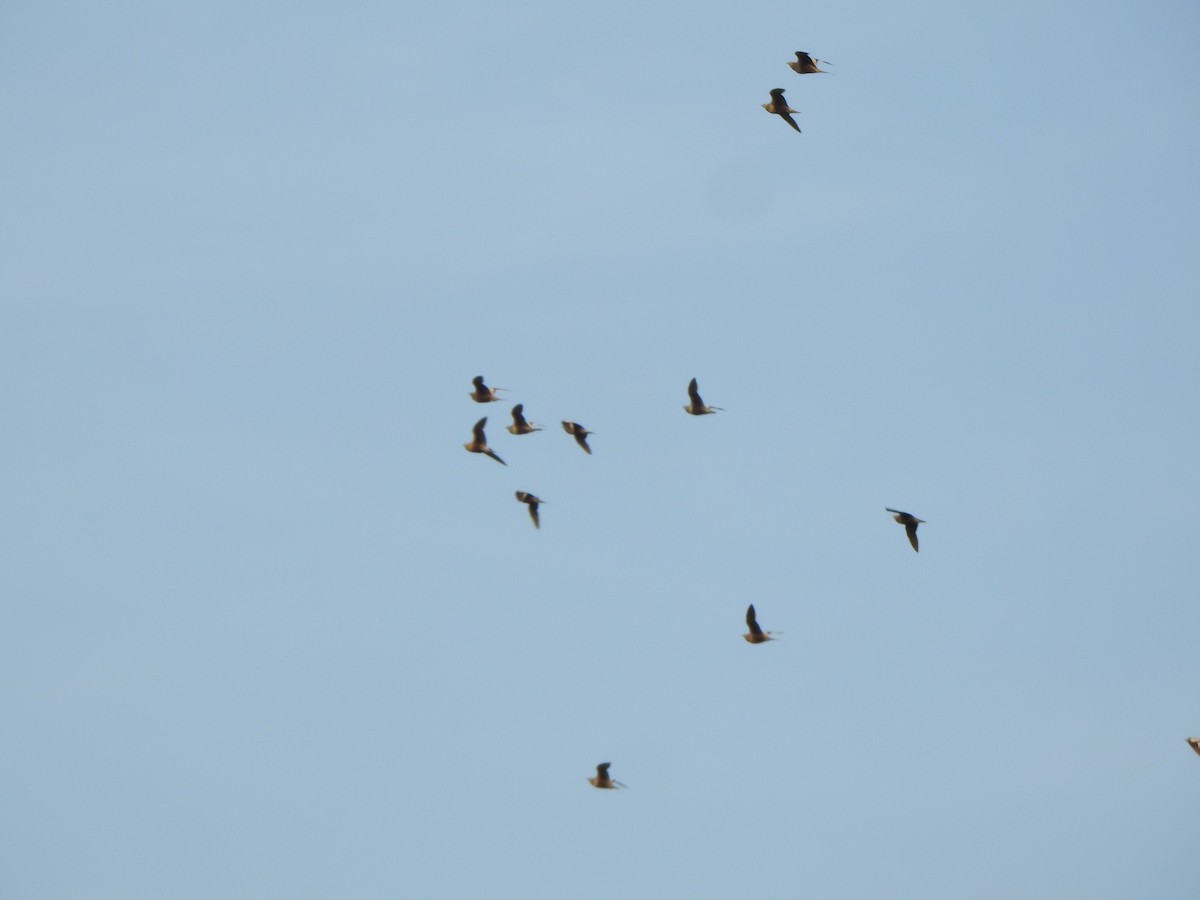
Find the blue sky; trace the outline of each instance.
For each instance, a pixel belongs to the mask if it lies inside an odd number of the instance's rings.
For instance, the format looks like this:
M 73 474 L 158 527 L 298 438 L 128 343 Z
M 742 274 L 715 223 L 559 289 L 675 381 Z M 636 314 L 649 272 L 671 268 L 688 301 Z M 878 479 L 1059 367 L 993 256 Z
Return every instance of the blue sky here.
M 981 8 L 941 2 L 843 5 L 527 4 L 12 4 L 1 13 L 0 384 L 3 626 L 0 630 L 0 893 L 17 898 L 758 897 L 1194 898 L 1198 881 L 1200 762 L 1183 741 L 1200 730 L 1196 585 L 1198 102 L 1194 5 L 1052 2 Z M 509 402 L 481 407 L 466 396 L 480 373 L 547 430 L 507 435 Z M 460 449 L 481 414 L 506 468 Z M 803 135 L 761 110 L 771 87 L 785 87 Z M 829 75 L 797 77 L 785 65 L 798 48 L 833 61 Z M 780 641 L 752 647 L 740 639 L 749 602 Z M 885 505 L 926 518 L 915 555 Z M 595 792 L 585 779 L 608 760 L 628 791 Z M 538 532 L 512 494 L 519 488 L 546 499 Z M 557 425 L 565 418 L 594 430 L 590 458 Z M 682 413 L 691 376 L 717 416 Z

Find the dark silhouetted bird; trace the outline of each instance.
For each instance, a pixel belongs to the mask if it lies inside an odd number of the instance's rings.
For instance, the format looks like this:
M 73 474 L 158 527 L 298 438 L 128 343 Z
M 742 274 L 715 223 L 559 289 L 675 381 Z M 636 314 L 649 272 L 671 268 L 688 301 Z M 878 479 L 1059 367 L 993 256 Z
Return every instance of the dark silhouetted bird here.
M 463 445 L 468 452 L 477 453 L 482 453 L 490 457 L 505 466 L 507 464 L 487 446 L 484 430 L 487 420 L 486 416 L 479 420 L 475 425 L 473 429 L 473 440 Z
M 564 420 L 561 424 L 565 432 L 574 436 L 576 441 L 582 449 L 590 455 L 592 452 L 586 440 L 587 436 L 594 433 L 589 431 L 577 423 Z
M 807 52 L 801 51 L 796 51 L 797 60 L 786 63 L 792 70 L 798 74 L 804 74 L 823 73 L 826 71 L 820 68 L 816 65 L 822 61 L 811 57 Z M 828 66 L 828 61 L 824 61 Z
M 523 412 L 523 404 L 518 404 L 513 407 L 511 412 L 513 420 L 513 424 L 506 427 L 509 432 L 515 435 L 520 435 L 542 430 L 540 427 L 536 427 L 525 419 Z
M 517 500 L 528 505 L 530 516 L 536 528 L 540 528 L 539 511 L 538 513 L 539 505 L 544 501 L 532 494 L 519 490 L 514 493 Z
M 754 644 L 762 643 L 767 641 L 774 640 L 773 632 L 766 632 L 758 625 L 754 606 L 751 604 L 748 608 L 746 614 L 746 623 L 750 632 L 742 636 L 748 642 Z
M 925 522 L 910 514 L 889 508 L 884 508 L 889 512 L 894 513 L 893 517 L 895 521 L 905 526 L 907 535 L 910 543 L 915 551 L 919 552 L 917 532 L 918 525 Z
M 476 390 L 469 394 L 473 400 L 479 403 L 497 402 L 502 399 L 496 395 L 496 391 L 505 390 L 504 388 L 490 388 L 485 385 L 483 376 L 477 376 L 472 380 Z
M 624 784 L 614 780 L 609 776 L 608 771 L 611 765 L 611 762 L 605 762 L 598 765 L 596 771 L 596 775 L 587 779 L 594 787 L 604 789 L 625 788 Z
M 784 97 L 784 89 L 777 88 L 770 91 L 771 101 L 762 105 L 766 111 L 779 116 L 798 132 L 802 131 L 790 114 L 800 112 L 789 107 Z
M 723 408 L 706 406 L 699 395 L 697 379 L 693 378 L 690 382 L 688 388 L 688 392 L 690 401 L 689 405 L 682 407 L 685 411 L 695 416 L 710 414 Z

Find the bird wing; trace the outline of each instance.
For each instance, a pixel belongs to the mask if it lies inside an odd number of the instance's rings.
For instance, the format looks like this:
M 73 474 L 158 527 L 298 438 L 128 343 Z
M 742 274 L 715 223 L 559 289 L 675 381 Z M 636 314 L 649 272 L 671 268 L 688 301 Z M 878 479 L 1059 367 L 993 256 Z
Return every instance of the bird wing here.
M 516 425 L 521 426 L 525 425 L 526 421 L 523 415 L 523 404 L 516 404 L 512 410 L 512 417 Z
M 694 407 L 698 408 L 703 406 L 702 400 L 698 392 L 698 383 L 696 378 L 692 378 L 688 387 L 688 393 Z
M 791 111 L 785 110 L 779 112 L 780 117 L 786 121 L 789 125 L 799 133 L 802 133 L 800 128 L 790 114 Z
M 535 501 L 529 503 L 529 514 L 536 528 L 540 529 L 540 524 L 538 508 L 538 503 Z
M 484 428 L 487 421 L 487 417 L 483 417 L 477 422 L 473 428 L 473 433 L 476 440 L 482 443 L 486 443 Z
M 489 448 L 483 450 L 486 455 L 503 465 L 507 465 L 503 459 L 499 457 L 496 453 Z
M 905 525 L 907 535 L 910 543 L 915 551 L 919 551 L 917 532 L 918 525 L 914 522 L 910 522 Z
M 751 634 L 755 636 L 760 636 L 763 632 L 757 621 L 754 607 L 751 603 L 747 610 L 746 617 L 746 622 Z
M 586 451 L 590 456 L 592 452 L 587 442 L 587 432 L 584 430 L 579 430 L 574 433 L 575 438 L 580 447 Z

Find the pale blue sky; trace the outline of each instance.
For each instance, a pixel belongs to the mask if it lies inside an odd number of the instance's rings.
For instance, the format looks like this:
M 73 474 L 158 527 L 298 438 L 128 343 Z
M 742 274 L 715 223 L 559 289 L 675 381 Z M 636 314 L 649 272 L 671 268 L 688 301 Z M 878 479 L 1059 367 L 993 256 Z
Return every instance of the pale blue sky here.
M 933 1 L 904 4 L 455 4 L 11 3 L 0 14 L 0 421 L 4 421 L 0 582 L 0 896 L 32 900 L 468 897 L 554 898 L 1194 898 L 1200 888 L 1200 762 L 1183 741 L 1200 730 L 1196 569 L 1200 88 L 1194 3 L 1016 2 L 988 8 Z M 508 403 L 479 407 L 466 396 L 482 373 L 546 432 L 508 436 Z M 505 469 L 460 447 L 481 414 Z M 785 87 L 803 135 L 761 110 L 771 87 Z M 752 647 L 739 638 L 748 602 L 781 641 Z M 830 75 L 797 77 L 785 65 L 798 48 L 833 61 Z M 928 519 L 915 555 L 885 505 Z M 691 376 L 720 415 L 694 419 L 681 412 Z M 585 779 L 606 760 L 628 791 L 595 792 Z M 594 430 L 590 458 L 557 425 L 564 418 Z M 546 499 L 536 532 L 514 489 Z

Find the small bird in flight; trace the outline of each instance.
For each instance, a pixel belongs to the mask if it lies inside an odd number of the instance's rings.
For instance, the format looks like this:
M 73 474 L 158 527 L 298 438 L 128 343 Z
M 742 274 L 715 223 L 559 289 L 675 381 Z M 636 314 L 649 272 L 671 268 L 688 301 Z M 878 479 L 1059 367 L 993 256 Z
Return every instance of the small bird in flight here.
M 479 420 L 473 428 L 473 440 L 463 445 L 468 452 L 477 453 L 482 453 L 490 457 L 503 465 L 508 465 L 487 446 L 484 430 L 487 420 L 486 416 Z
M 538 510 L 539 506 L 543 501 L 534 495 L 527 492 L 518 490 L 515 494 L 517 500 L 528 505 L 530 516 L 536 528 L 540 528 L 539 514 Z
M 768 112 L 772 114 L 778 115 L 799 133 L 801 130 L 790 114 L 800 112 L 789 107 L 784 97 L 784 89 L 777 88 L 770 91 L 772 99 L 769 103 L 762 104 L 763 108 Z
M 752 603 L 748 608 L 746 614 L 746 623 L 749 629 L 749 633 L 743 635 L 744 639 L 749 643 L 756 644 L 776 639 L 772 636 L 775 632 L 764 632 L 758 624 L 754 607 Z
M 614 780 L 609 776 L 608 771 L 611 765 L 611 762 L 605 762 L 598 765 L 596 771 L 596 775 L 587 779 L 594 787 L 604 789 L 625 788 L 624 784 Z
M 796 51 L 795 54 L 798 59 L 794 62 L 788 62 L 787 64 L 792 70 L 798 74 L 824 73 L 826 71 L 819 68 L 817 64 L 822 61 L 811 57 L 807 52 L 801 51 Z M 830 64 L 827 60 L 824 64 Z
M 918 524 L 922 523 L 926 520 L 921 520 L 910 514 L 889 508 L 885 508 L 885 510 L 895 514 L 893 517 L 896 522 L 905 525 L 907 535 L 910 543 L 915 551 L 919 552 L 917 532 Z
M 475 387 L 475 391 L 471 392 L 469 396 L 478 403 L 484 403 L 500 401 L 501 399 L 495 392 L 505 388 L 490 388 L 485 385 L 483 376 L 476 376 L 472 382 Z
M 588 435 L 594 434 L 577 423 L 563 420 L 561 424 L 565 432 L 574 436 L 576 441 L 583 450 L 590 455 L 592 453 L 586 439 Z
M 513 407 L 511 412 L 513 420 L 513 424 L 505 427 L 509 432 L 515 435 L 520 435 L 542 430 L 540 427 L 536 427 L 527 421 L 523 414 L 523 404 L 518 404 Z
M 688 390 L 690 401 L 689 405 L 682 407 L 686 412 L 692 415 L 697 416 L 712 413 L 719 410 L 723 411 L 722 408 L 706 406 L 699 395 L 697 379 L 693 378 L 689 383 Z
M 1187 738 L 1187 742 L 1196 753 L 1200 756 L 1200 738 L 1195 737 Z

